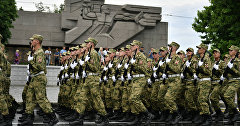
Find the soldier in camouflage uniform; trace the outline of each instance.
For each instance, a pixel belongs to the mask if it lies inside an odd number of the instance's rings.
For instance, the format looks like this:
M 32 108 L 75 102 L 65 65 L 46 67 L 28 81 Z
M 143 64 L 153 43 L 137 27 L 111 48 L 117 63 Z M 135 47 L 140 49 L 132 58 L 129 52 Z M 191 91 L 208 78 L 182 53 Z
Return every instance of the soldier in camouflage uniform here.
M 4 93 L 4 80 L 6 77 L 7 76 L 3 73 L 5 72 L 4 70 L 6 66 L 5 65 L 6 60 L 7 62 L 6 56 L 4 52 L 5 47 L 4 46 L 1 42 L 2 38 L 2 36 L 0 33 L 0 113 L 1 111 L 0 116 L 0 125 L 4 125 L 3 126 L 7 125 L 11 125 L 11 120 L 8 118 L 9 114 L 7 100 L 6 95 Z
M 182 88 L 181 78 L 180 77 L 182 62 L 181 58 L 176 54 L 176 52 L 180 45 L 178 43 L 174 42 L 172 42 L 169 46 L 170 53 L 166 60 L 166 68 L 163 75 L 162 76 L 165 80 L 166 78 L 166 83 L 168 84 L 168 88 L 166 93 L 164 97 L 165 101 L 166 107 L 170 112 L 169 118 L 165 121 L 171 124 L 177 124 L 182 118 L 178 110 L 176 100 L 178 99 L 176 99 L 180 92 Z
M 220 98 L 221 98 L 225 97 L 222 95 L 225 93 L 221 92 L 223 87 L 221 82 L 221 85 L 220 82 L 220 78 L 224 71 L 225 66 L 225 62 L 220 59 L 220 56 L 221 54 L 219 49 L 215 49 L 213 50 L 214 62 L 211 64 L 213 64 L 212 73 L 211 82 L 212 80 L 212 89 L 210 98 L 212 106 L 214 109 L 216 113 L 216 118 L 215 120 L 216 122 L 224 120 L 223 119 L 224 115 L 221 110 L 219 102 Z
M 126 55 L 124 47 L 122 47 L 119 52 L 118 62 L 116 64 L 115 68 L 115 72 L 113 76 L 112 75 L 113 82 L 113 86 L 114 88 L 112 96 L 113 104 L 114 115 L 109 119 L 119 119 L 123 117 L 125 112 L 126 112 L 122 107 L 122 111 L 121 108 L 121 106 L 123 90 L 124 85 L 121 85 L 122 81 L 121 80 L 121 75 L 123 71 L 123 67 L 125 56 Z
M 236 121 L 238 120 L 239 116 L 240 116 L 234 101 L 235 101 L 235 94 L 237 91 L 239 87 L 239 83 L 240 71 L 239 72 L 240 66 L 240 61 L 237 54 L 239 50 L 239 47 L 232 45 L 229 49 L 230 60 L 227 64 L 227 66 L 225 69 L 223 76 L 224 77 L 228 80 L 228 85 L 229 85 L 225 93 L 224 94 L 224 98 L 226 101 L 228 106 L 229 114 L 228 120 L 226 123 L 227 125 L 232 124 Z
M 208 53 L 206 52 L 208 48 L 208 46 L 202 43 L 198 46 L 196 46 L 198 49 L 198 54 L 200 55 L 198 63 L 198 66 L 196 72 L 196 76 L 194 73 L 194 79 L 198 79 L 197 87 L 198 93 L 198 101 L 200 112 L 200 116 L 201 118 L 195 121 L 195 123 L 205 125 L 210 125 L 211 123 L 211 119 L 209 107 L 209 98 L 211 87 L 211 78 L 210 78 L 212 75 L 211 67 L 212 67 L 210 58 Z
M 50 126 L 52 126 L 58 122 L 58 120 L 56 117 L 55 113 L 54 113 L 50 103 L 47 98 L 46 93 L 47 78 L 46 77 L 46 62 L 45 55 L 41 47 L 42 41 L 43 41 L 43 37 L 40 35 L 34 34 L 30 39 L 31 41 L 32 39 L 31 44 L 33 47 L 34 52 L 33 56 L 29 56 L 28 59 L 29 64 L 31 65 L 32 69 L 30 69 L 31 79 L 27 92 L 26 97 L 26 111 L 27 117 L 25 121 L 21 124 L 23 126 L 28 125 L 32 125 L 34 120 L 34 116 L 33 115 L 34 109 L 37 103 L 46 114 L 50 120 L 47 125 Z
M 98 113 L 99 117 L 98 118 L 95 122 L 100 125 L 106 125 L 108 124 L 108 120 L 106 116 L 107 114 L 103 101 L 100 94 L 99 80 L 100 79 L 95 76 L 98 76 L 100 66 L 99 61 L 99 57 L 95 49 L 94 49 L 97 44 L 97 41 L 93 38 L 87 38 L 89 39 L 84 41 L 87 43 L 88 53 L 89 54 L 85 57 L 84 64 L 84 68 L 82 72 L 82 76 L 84 80 L 86 78 L 85 82 L 83 82 L 83 86 L 81 91 L 80 93 L 79 104 L 80 108 L 77 109 L 79 116 L 74 122 L 70 123 L 70 125 L 83 125 L 83 121 L 84 113 L 86 110 L 86 108 L 88 103 L 87 96 L 89 92 L 94 103 L 93 104 L 94 108 Z
M 129 102 L 132 107 L 135 107 L 135 110 L 131 109 L 131 111 L 134 115 L 135 113 L 135 120 L 132 120 L 134 121 L 127 123 L 130 125 L 135 125 L 141 122 L 142 115 L 143 116 L 146 118 L 145 123 L 145 125 L 149 125 L 151 121 L 154 116 L 149 112 L 142 102 L 141 96 L 145 86 L 146 86 L 146 83 L 145 76 L 148 77 L 150 76 L 146 69 L 147 66 L 146 59 L 145 55 L 140 52 L 139 50 L 140 46 L 141 48 L 142 42 L 135 40 L 131 43 L 131 49 L 133 53 L 132 58 L 130 61 L 130 70 L 127 75 L 129 81 L 130 79 L 132 82 L 131 94 L 129 98 Z
M 186 61 L 183 66 L 183 82 L 185 86 L 185 90 L 184 95 L 186 106 L 185 105 L 187 112 L 188 117 L 184 119 L 187 121 L 188 121 L 192 120 L 199 112 L 198 113 L 197 104 L 198 104 L 196 100 L 197 98 L 197 92 L 196 83 L 194 81 L 193 75 L 196 74 L 197 63 L 197 59 L 198 60 L 196 55 L 194 55 L 194 51 L 193 48 L 188 48 L 186 51 L 187 57 Z
M 237 92 L 237 101 L 238 107 L 240 110 L 240 87 Z M 240 49 L 238 53 L 238 57 L 240 60 Z M 240 81 L 240 79 L 238 80 Z M 239 83 L 240 83 L 240 82 L 239 82 Z

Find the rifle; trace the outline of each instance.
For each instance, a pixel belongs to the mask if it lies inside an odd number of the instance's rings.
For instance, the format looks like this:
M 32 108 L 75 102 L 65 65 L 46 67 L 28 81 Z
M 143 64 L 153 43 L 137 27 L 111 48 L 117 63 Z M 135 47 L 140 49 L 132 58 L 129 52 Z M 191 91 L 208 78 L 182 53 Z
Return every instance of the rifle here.
M 191 76 L 193 76 L 193 74 L 189 69 L 187 66 L 185 66 L 183 71 L 184 79 L 186 78 L 188 72 L 190 75 Z M 190 59 L 187 61 L 190 62 L 192 60 L 193 56 L 193 54 L 192 54 Z
M 169 67 L 166 62 L 166 67 L 164 72 L 168 78 L 167 70 L 168 72 L 169 69 Z M 171 57 L 172 49 L 171 47 L 170 52 L 168 58 L 169 60 Z M 166 79 L 164 77 L 163 82 L 164 86 L 166 83 Z
M 215 73 L 217 76 L 221 76 L 219 74 L 221 73 L 217 72 L 217 71 L 214 67 L 212 70 L 212 78 Z M 220 61 L 217 61 L 216 64 L 216 65 L 220 65 L 219 64 Z
M 130 72 L 129 72 L 132 77 L 132 72 L 134 68 L 133 64 L 131 64 Z M 137 51 L 137 50 L 136 48 L 135 53 L 133 57 L 134 61 L 136 58 L 135 59 Z M 131 81 L 132 80 L 128 80 L 129 85 Z
M 67 72 L 68 76 L 68 78 L 65 78 L 65 85 L 67 81 L 67 80 L 70 76 L 71 67 L 70 66 Z M 68 60 L 68 62 L 67 66 L 71 65 L 70 64 L 71 56 Z
M 74 78 L 74 84 L 76 81 L 76 73 L 75 75 L 76 69 L 74 67 L 73 72 L 74 76 L 75 80 Z M 73 61 L 77 63 L 78 54 L 77 54 L 75 60 Z
M 100 79 L 101 81 L 99 83 L 100 87 L 101 86 L 104 76 L 106 72 L 104 69 L 103 72 L 102 71 Z M 106 63 L 105 60 L 105 55 L 103 56 L 104 58 L 104 63 Z M 108 61 L 108 64 L 105 65 L 105 67 L 107 67 L 109 63 Z
M 200 70 L 199 66 L 197 66 L 196 73 L 197 77 L 201 71 Z M 205 57 L 206 51 L 203 56 L 200 60 L 201 60 L 202 63 L 203 61 L 203 60 Z M 196 86 L 197 82 L 196 78 L 194 81 L 194 85 Z
M 124 69 L 124 73 L 123 74 L 124 80 L 126 80 L 127 73 L 127 69 Z M 130 61 L 130 57 L 128 57 L 128 61 L 127 63 L 128 65 Z M 121 86 L 124 86 L 124 81 L 122 81 Z
M 62 79 L 63 70 L 61 70 L 59 74 L 59 78 L 58 76 L 59 80 L 59 82 L 57 82 L 57 86 L 59 86 L 60 82 Z M 61 66 L 64 67 L 64 64 Z
M 31 51 L 30 55 L 32 58 L 33 54 L 33 49 L 31 44 L 31 40 L 29 43 Z M 31 80 L 32 79 L 30 75 L 29 76 L 28 80 L 26 84 L 29 85 Z M 29 64 L 29 74 L 32 69 L 32 66 L 29 62 L 28 66 Z
M 155 72 L 154 70 L 150 78 L 153 84 L 155 81 L 154 72 Z M 159 68 L 160 70 L 160 67 L 158 67 L 160 59 L 159 57 L 159 59 L 154 67 L 156 68 L 157 66 L 156 74 L 159 74 L 157 72 Z
M 109 73 L 110 75 L 111 71 L 109 68 L 108 71 L 106 75 L 107 78 L 109 78 Z M 112 64 L 114 60 L 115 56 L 114 57 L 113 59 L 110 63 Z M 107 81 L 104 81 L 104 85 L 106 85 Z M 107 66 L 108 66 L 108 65 L 107 64 Z
M 90 54 L 91 54 L 92 44 L 89 49 L 88 54 L 87 56 L 90 57 L 89 61 L 91 59 Z M 86 66 L 84 71 L 86 72 L 89 68 L 88 62 L 87 64 L 86 62 Z M 85 81 L 86 77 L 83 78 L 83 83 L 85 83 Z
M 79 78 L 80 77 L 81 77 L 83 69 L 81 64 L 78 71 Z M 84 61 L 84 59 L 85 49 L 81 58 L 82 61 Z M 78 82 L 79 82 L 79 81 L 78 80 Z
M 115 74 L 114 73 L 115 78 L 119 78 L 117 77 L 120 72 L 119 68 L 117 68 Z M 122 63 L 126 55 L 124 55 L 122 60 L 120 61 L 120 65 L 122 65 Z M 114 83 L 113 81 L 113 86 L 117 85 L 116 84 L 116 80 Z

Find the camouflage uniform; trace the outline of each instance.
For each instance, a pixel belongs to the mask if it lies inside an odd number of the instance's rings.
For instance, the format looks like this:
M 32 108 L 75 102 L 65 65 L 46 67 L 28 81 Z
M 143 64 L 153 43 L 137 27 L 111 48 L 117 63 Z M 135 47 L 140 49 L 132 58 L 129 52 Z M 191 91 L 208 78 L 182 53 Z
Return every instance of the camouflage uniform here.
M 90 57 L 91 57 L 90 61 L 86 62 L 85 62 L 84 66 L 85 64 L 84 68 L 85 68 L 87 64 L 89 67 L 89 69 L 87 69 L 86 73 L 88 73 L 88 75 L 86 79 L 86 81 L 87 82 L 83 83 L 82 91 L 81 89 L 79 100 L 79 108 L 76 108 L 77 112 L 83 115 L 85 111 L 88 104 L 88 98 L 87 100 L 88 93 L 90 94 L 93 101 L 93 106 L 98 113 L 103 116 L 106 116 L 107 113 L 106 112 L 104 104 L 101 97 L 99 83 L 99 78 L 95 77 L 98 75 L 95 73 L 99 73 L 99 67 L 100 69 L 99 61 L 99 57 L 97 53 L 93 48 L 91 51 Z M 95 44 L 96 46 L 96 43 Z M 90 73 L 92 74 L 89 74 Z
M 30 72 L 32 77 L 30 82 L 28 88 L 26 96 L 26 113 L 31 114 L 32 114 L 37 103 L 45 113 L 52 113 L 53 111 L 50 103 L 47 98 L 46 93 L 46 89 L 47 79 L 45 73 L 46 75 L 46 62 L 45 55 L 42 49 L 43 48 L 40 48 L 34 52 L 33 56 L 33 60 L 29 61 L 29 64 L 32 65 L 32 69 L 30 69 Z
M 188 67 L 186 67 L 186 63 L 184 64 L 184 68 L 185 68 L 183 72 L 184 78 L 183 82 L 184 82 L 186 90 L 185 91 L 185 95 L 184 95 L 186 102 L 186 107 L 188 111 L 195 111 L 199 110 L 197 108 L 197 104 L 198 104 L 196 100 L 197 98 L 197 89 L 195 83 L 194 85 L 194 80 L 193 75 L 196 74 L 197 62 L 197 58 L 194 54 L 189 62 L 189 59 L 188 61 L 185 61 L 190 63 L 190 66 Z
M 203 59 L 203 63 L 200 67 L 199 65 L 198 68 L 197 75 L 199 79 L 197 86 L 198 94 L 198 101 L 200 109 L 200 115 L 208 115 L 210 114 L 209 105 L 209 98 L 211 87 L 211 80 L 210 78 L 212 74 L 211 67 L 211 61 L 208 53 L 205 53 L 205 55 Z
M 229 113 L 232 114 L 237 114 L 235 113 L 236 111 L 236 106 L 234 100 L 235 102 L 235 94 L 239 88 L 239 84 L 240 70 L 239 72 L 240 67 L 240 63 L 239 63 L 240 61 L 236 56 L 235 59 L 232 64 L 231 61 L 234 59 L 232 59 L 230 60 L 227 65 L 227 68 L 225 69 L 226 75 L 225 77 L 228 79 L 228 85 L 229 85 L 227 89 L 224 94 L 224 97 L 226 101 L 229 108 Z M 235 46 L 232 46 L 228 49 L 235 50 L 239 50 L 239 48 Z M 231 69 L 229 66 L 229 64 L 231 64 L 233 65 Z
M 170 110 L 170 114 L 171 113 L 177 112 L 177 108 L 176 99 L 179 94 L 180 89 L 182 88 L 180 74 L 181 70 L 182 62 L 181 58 L 177 55 L 176 54 L 172 54 L 171 59 L 171 61 L 167 63 L 166 69 L 168 76 L 167 80 L 166 81 L 168 85 L 168 89 L 167 92 L 164 97 L 165 99 L 165 103 L 168 110 Z M 174 77 L 171 77 L 172 76 Z
M 0 49 L 0 111 L 2 114 L 3 115 L 7 115 L 9 114 L 7 100 L 4 89 L 5 85 L 4 80 L 6 77 L 6 75 L 5 75 L 3 70 L 7 68 L 5 68 L 6 66 L 6 62 L 7 60 L 5 55 L 1 48 Z M 1 41 L 1 37 L 0 39 Z
M 212 106 L 216 112 L 219 111 L 220 111 L 220 107 L 219 103 L 220 97 L 223 98 L 224 96 L 223 97 L 223 92 L 221 92 L 221 91 L 223 87 L 224 86 L 220 85 L 220 78 L 224 71 L 225 66 L 225 62 L 221 60 L 217 61 L 215 61 L 211 64 L 215 64 L 213 65 L 218 66 L 218 69 L 217 69 L 213 67 L 212 72 L 212 89 L 210 98 Z M 221 52 L 217 49 L 213 50 L 216 51 L 218 51 L 219 53 Z

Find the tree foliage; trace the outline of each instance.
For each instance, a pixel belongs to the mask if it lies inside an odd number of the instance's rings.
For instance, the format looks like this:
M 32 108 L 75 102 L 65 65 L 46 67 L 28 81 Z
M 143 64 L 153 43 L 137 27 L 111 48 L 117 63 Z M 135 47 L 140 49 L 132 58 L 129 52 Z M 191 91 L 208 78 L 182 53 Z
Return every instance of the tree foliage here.
M 232 46 L 230 45 L 235 45 L 240 47 L 240 1 L 238 0 L 209 0 L 211 4 L 210 6 L 206 6 L 205 5 L 204 10 L 198 12 L 194 22 L 192 25 L 194 30 L 198 32 L 202 33 L 201 38 L 203 43 L 212 45 L 212 48 L 216 48 L 220 49 L 221 52 L 226 53 L 228 52 L 228 47 Z
M 16 4 L 15 0 L 0 0 L 0 34 L 2 34 L 3 38 L 2 43 L 6 44 L 7 43 L 9 38 L 11 38 L 11 33 L 9 29 L 12 28 L 13 28 L 12 22 L 16 20 L 17 16 L 17 11 Z

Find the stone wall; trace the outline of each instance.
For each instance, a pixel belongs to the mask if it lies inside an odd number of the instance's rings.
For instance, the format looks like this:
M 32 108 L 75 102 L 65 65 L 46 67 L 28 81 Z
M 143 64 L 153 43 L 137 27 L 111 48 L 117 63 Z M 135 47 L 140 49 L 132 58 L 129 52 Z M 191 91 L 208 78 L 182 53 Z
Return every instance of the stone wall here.
M 21 86 L 26 84 L 27 67 L 27 65 L 11 65 L 11 85 L 14 86 Z M 60 66 L 47 66 L 47 76 L 46 74 L 48 82 L 47 85 L 50 86 L 56 86 L 57 82 L 57 76 L 60 71 Z

